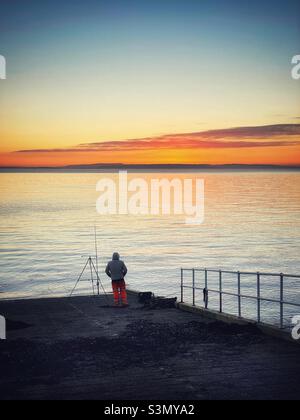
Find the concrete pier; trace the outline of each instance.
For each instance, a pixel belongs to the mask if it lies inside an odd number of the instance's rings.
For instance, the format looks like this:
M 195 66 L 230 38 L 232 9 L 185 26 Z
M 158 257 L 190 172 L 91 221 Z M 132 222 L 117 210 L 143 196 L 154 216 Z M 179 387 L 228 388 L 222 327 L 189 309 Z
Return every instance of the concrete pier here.
M 107 303 L 105 297 L 78 297 L 9 301 L 0 301 L 0 313 L 7 319 L 7 341 L 0 340 L 0 399 L 92 399 L 127 400 L 156 399 L 160 400 L 217 399 L 300 399 L 300 349 L 298 345 L 265 335 L 253 325 L 227 324 L 217 320 L 209 319 L 198 313 L 187 312 L 176 309 L 145 309 L 138 303 L 136 295 L 129 294 L 130 307 L 122 309 L 111 308 L 112 296 Z

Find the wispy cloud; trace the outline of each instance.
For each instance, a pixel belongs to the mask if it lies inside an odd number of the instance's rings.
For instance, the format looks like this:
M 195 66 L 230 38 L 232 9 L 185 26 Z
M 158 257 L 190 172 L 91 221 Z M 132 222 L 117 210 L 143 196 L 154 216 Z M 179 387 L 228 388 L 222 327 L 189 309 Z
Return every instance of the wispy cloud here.
M 171 134 L 145 138 L 131 139 L 120 141 L 108 141 L 84 143 L 71 148 L 21 150 L 13 153 L 51 153 L 114 152 L 149 150 L 174 149 L 222 149 L 279 147 L 300 145 L 300 124 L 277 124 L 277 125 L 242 127 L 231 128 L 189 133 Z

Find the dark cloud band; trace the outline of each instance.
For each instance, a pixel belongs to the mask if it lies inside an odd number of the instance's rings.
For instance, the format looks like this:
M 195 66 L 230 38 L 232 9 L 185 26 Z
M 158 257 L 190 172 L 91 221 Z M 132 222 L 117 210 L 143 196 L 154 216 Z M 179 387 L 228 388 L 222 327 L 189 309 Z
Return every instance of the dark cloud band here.
M 277 125 L 232 128 L 190 133 L 172 134 L 146 138 L 123 140 L 125 141 L 113 141 L 93 142 L 81 144 L 72 148 L 21 150 L 13 153 L 56 153 L 111 152 L 139 151 L 148 150 L 171 149 L 212 149 L 245 148 L 261 148 L 272 147 L 295 146 L 300 145 L 300 124 L 281 124 Z

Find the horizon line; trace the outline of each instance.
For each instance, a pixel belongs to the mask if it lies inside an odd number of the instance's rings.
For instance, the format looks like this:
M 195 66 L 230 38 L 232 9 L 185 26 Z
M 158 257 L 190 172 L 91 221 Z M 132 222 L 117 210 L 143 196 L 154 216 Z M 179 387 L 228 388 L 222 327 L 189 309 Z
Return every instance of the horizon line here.
M 206 169 L 244 169 L 300 169 L 300 163 L 295 165 L 283 164 L 241 164 L 237 163 L 225 164 L 194 164 L 184 163 L 176 164 L 178 163 L 160 164 L 137 164 L 115 163 L 96 163 L 94 164 L 79 164 L 73 165 L 51 166 L 0 166 L 0 171 L 7 170 L 51 170 L 56 171 L 54 170 L 97 169 L 115 169 L 119 168 L 138 169 L 157 168 L 166 169 L 170 168 L 175 169 L 193 168 Z

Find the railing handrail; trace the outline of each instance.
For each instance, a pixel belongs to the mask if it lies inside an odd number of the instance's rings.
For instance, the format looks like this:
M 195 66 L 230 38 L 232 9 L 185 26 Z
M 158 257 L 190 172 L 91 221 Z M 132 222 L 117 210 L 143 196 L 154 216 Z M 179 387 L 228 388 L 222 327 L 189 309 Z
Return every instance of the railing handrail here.
M 282 303 L 286 305 L 288 305 L 300 307 L 300 304 L 293 302 L 282 301 L 279 299 L 275 299 L 267 298 L 260 296 L 260 297 L 242 294 L 241 293 L 237 293 L 221 291 L 214 289 L 207 289 L 208 292 L 231 296 L 235 297 L 239 297 L 247 299 L 251 299 L 269 302 L 274 303 Z M 190 286 L 183 285 L 184 288 L 197 290 L 202 291 L 203 289 L 201 288 Z
M 246 275 L 253 275 L 257 276 L 259 274 L 262 276 L 269 276 L 278 277 L 283 276 L 286 278 L 300 278 L 300 274 L 298 275 L 294 275 L 282 273 L 273 273 L 263 272 L 257 271 L 257 272 L 237 271 L 233 271 L 218 269 L 211 269 L 191 268 L 182 268 L 180 269 L 184 271 L 199 272 L 204 272 L 217 273 L 228 274 L 232 274 L 239 275 L 237 274 Z
M 300 307 L 300 303 L 284 301 L 284 280 L 287 278 L 300 279 L 300 275 L 293 275 L 281 273 L 252 272 L 242 271 L 235 271 L 200 268 L 181 268 L 181 302 L 184 302 L 184 289 L 188 288 L 192 290 L 192 302 L 193 306 L 196 306 L 196 298 L 195 294 L 196 290 L 203 290 L 204 296 L 205 308 L 208 308 L 209 293 L 215 293 L 219 295 L 219 310 L 221 314 L 223 311 L 223 296 L 230 296 L 238 298 L 238 313 L 239 317 L 242 317 L 242 299 L 249 299 L 256 300 L 257 304 L 257 322 L 261 323 L 261 302 L 268 302 L 280 304 L 279 314 L 280 318 L 280 327 L 284 329 L 284 305 L 298 307 Z M 278 299 L 264 297 L 261 291 L 261 280 L 263 276 L 268 277 L 278 277 L 280 289 L 280 298 Z M 249 295 L 241 293 L 241 281 L 243 275 L 253 275 L 256 279 L 256 295 Z M 229 274 L 237 276 L 237 293 L 231 290 L 226 292 L 224 289 L 224 281 L 223 274 Z M 219 286 L 218 290 L 209 288 L 209 273 L 218 273 L 218 278 Z M 196 272 L 205 273 L 205 285 L 204 289 L 200 288 L 196 286 Z M 192 285 L 186 285 L 184 278 L 184 272 L 192 272 Z M 229 288 L 233 288 L 231 284 Z

